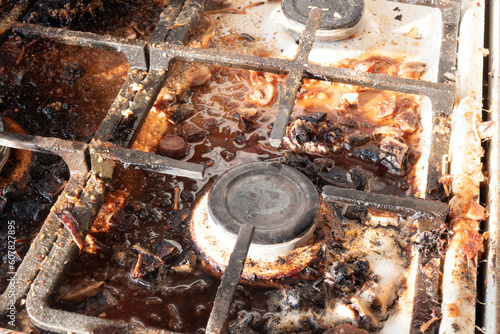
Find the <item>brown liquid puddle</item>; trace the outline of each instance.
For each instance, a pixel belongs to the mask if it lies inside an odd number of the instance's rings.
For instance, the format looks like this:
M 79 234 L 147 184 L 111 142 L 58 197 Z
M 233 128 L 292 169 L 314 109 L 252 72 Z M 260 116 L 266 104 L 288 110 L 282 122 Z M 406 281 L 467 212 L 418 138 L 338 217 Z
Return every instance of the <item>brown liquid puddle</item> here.
M 408 171 L 400 176 L 390 175 L 385 166 L 360 160 L 343 148 L 341 152 L 324 155 L 299 153 L 299 158 L 287 148 L 272 149 L 267 143 L 277 111 L 277 94 L 264 106 L 247 98 L 266 76 L 244 70 L 210 67 L 211 80 L 201 86 L 185 86 L 183 74 L 190 66 L 185 63 L 178 63 L 151 111 L 133 147 L 155 153 L 159 142 L 164 135 L 177 135 L 186 138 L 186 127 L 196 127 L 200 136 L 188 141 L 188 154 L 183 160 L 207 165 L 206 178 L 199 181 L 135 170 L 122 169 L 104 206 L 104 213 L 94 225 L 91 234 L 95 241 L 92 247 L 88 245 L 80 257 L 76 259 L 54 300 L 54 306 L 70 311 L 112 319 L 141 323 L 147 326 L 191 333 L 201 332 L 206 325 L 220 281 L 217 274 L 205 271 L 205 266 L 190 239 L 188 223 L 192 208 L 219 175 L 232 167 L 246 162 L 262 160 L 282 161 L 310 174 L 318 187 L 331 183 L 356 188 L 348 171 L 355 168 L 364 172 L 368 179 L 377 183 L 379 192 L 404 195 L 408 188 Z M 339 124 L 348 112 L 361 127 L 339 126 L 346 134 L 359 130 L 371 138 L 369 144 L 374 142 L 372 135 L 374 128 L 384 125 L 395 125 L 394 120 L 374 121 L 377 105 L 391 94 L 396 94 L 398 99 L 416 99 L 403 94 L 360 89 L 357 105 L 341 111 L 337 108 L 345 92 L 358 92 L 358 88 L 316 81 L 306 81 L 291 118 L 318 112 L 326 112 L 330 123 Z M 153 253 L 162 239 L 179 243 L 182 247 L 182 254 L 193 251 L 197 256 L 197 261 L 187 274 L 171 270 L 172 263 L 165 263 L 165 273 L 155 274 L 148 278 L 135 279 L 131 276 L 139 253 L 131 246 L 138 245 Z M 254 310 L 264 316 L 268 310 L 268 299 L 277 289 L 240 285 L 231 308 L 230 317 L 233 321 L 240 310 Z M 105 288 L 91 297 L 79 302 L 64 302 L 58 299 L 82 281 L 104 281 Z M 197 112 L 176 124 L 168 121 L 182 104 L 192 106 Z M 249 128 L 234 114 L 241 108 L 257 109 Z M 415 134 L 402 136 L 412 151 L 418 143 L 418 129 Z M 283 77 L 267 75 L 276 93 L 278 83 Z M 202 280 L 202 288 L 185 287 Z M 317 177 L 319 171 L 323 171 L 323 177 Z M 286 283 L 294 284 L 292 279 Z

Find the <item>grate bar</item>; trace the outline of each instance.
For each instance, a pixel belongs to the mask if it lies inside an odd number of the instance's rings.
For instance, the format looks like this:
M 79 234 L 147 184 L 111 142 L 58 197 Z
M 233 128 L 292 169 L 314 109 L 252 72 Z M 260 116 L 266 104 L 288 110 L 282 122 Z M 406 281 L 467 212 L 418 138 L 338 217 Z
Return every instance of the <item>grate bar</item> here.
M 114 130 L 109 139 L 111 143 L 124 147 L 129 146 L 135 139 L 137 135 L 137 130 L 141 127 L 154 103 L 157 96 L 166 77 L 167 73 L 166 71 L 154 72 L 150 71 L 142 81 L 138 90 L 132 101 L 129 102 L 128 110 L 124 111 L 123 112 Z
M 121 148 L 117 146 L 105 144 L 91 146 L 91 153 L 99 156 L 105 159 L 120 161 L 126 166 L 131 165 L 140 169 L 154 172 L 186 177 L 197 179 L 203 179 L 205 167 L 204 165 L 185 162 L 150 153 L 137 150 Z
M 255 228 L 253 225 L 243 224 L 239 231 L 235 245 L 230 257 L 229 262 L 225 270 L 221 280 L 221 284 L 218 289 L 213 308 L 211 312 L 206 331 L 207 334 L 215 334 L 222 333 L 225 327 L 229 311 L 237 285 L 239 281 L 253 236 Z
M 28 10 L 31 6 L 35 0 L 19 0 L 14 6 L 9 12 L 9 13 L 0 20 L 0 44 L 2 44 L 6 38 L 8 33 L 17 20 L 19 20 Z
M 0 132 L 0 146 L 5 146 L 17 149 L 27 150 L 42 153 L 52 154 L 61 156 L 68 166 L 72 174 L 73 173 L 82 173 L 86 174 L 89 170 L 86 157 L 87 149 L 87 145 L 83 143 L 59 139 L 57 138 L 50 138 L 35 136 L 4 132 Z
M 181 12 L 176 18 L 174 26 L 177 28 L 171 30 L 166 39 L 167 42 L 181 44 L 185 42 L 188 38 L 190 29 L 192 29 L 197 22 L 197 20 L 200 16 L 204 8 L 205 0 L 186 0 Z
M 321 8 L 312 8 L 310 15 L 299 41 L 299 47 L 296 59 L 291 62 L 290 66 L 292 69 L 286 77 L 284 90 L 280 84 L 278 109 L 277 116 L 269 140 L 272 147 L 279 147 L 289 122 L 289 118 L 295 104 L 296 96 L 302 84 L 303 76 L 304 72 L 303 69 L 307 63 L 308 57 L 313 45 L 316 32 L 320 22 L 321 16 Z
M 170 30 L 174 24 L 175 21 L 172 19 L 178 16 L 183 6 L 184 2 L 183 0 L 177 0 L 173 1 L 170 1 L 161 14 L 154 30 L 149 38 L 148 43 L 152 44 L 165 42 Z
M 354 205 L 362 206 L 396 213 L 424 218 L 432 218 L 440 221 L 445 222 L 448 212 L 448 206 L 444 203 L 425 200 L 414 198 L 406 198 L 372 193 L 351 189 L 347 189 L 331 186 L 324 186 L 322 194 L 322 198 L 327 201 L 331 201 Z
M 80 176 L 72 175 L 69 180 L 66 186 L 51 210 L 42 227 L 32 242 L 28 251 L 18 268 L 13 279 L 9 284 L 7 288 L 0 298 L 0 314 L 6 314 L 12 303 L 18 304 L 26 295 L 31 285 L 59 234 L 61 225 L 54 213 L 55 210 L 69 210 L 73 208 L 74 204 L 74 199 L 76 199 L 80 191 L 84 186 L 87 179 L 86 176 Z
M 121 52 L 125 55 L 130 65 L 131 69 L 147 70 L 148 66 L 148 61 L 146 57 L 146 42 L 142 41 L 122 39 L 117 37 L 101 35 L 88 32 L 73 31 L 59 28 L 47 27 L 26 23 L 15 23 L 12 28 L 14 32 L 27 36 L 48 38 L 57 42 L 72 45 L 97 48 Z

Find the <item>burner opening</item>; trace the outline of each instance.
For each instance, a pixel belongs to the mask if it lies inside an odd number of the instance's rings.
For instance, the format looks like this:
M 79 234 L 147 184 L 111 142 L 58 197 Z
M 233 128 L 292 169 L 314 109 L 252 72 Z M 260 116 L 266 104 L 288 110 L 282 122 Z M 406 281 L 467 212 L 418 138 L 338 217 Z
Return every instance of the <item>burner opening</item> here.
M 308 19 L 311 8 L 322 8 L 322 14 L 321 19 L 316 36 L 316 39 L 320 41 L 334 41 L 344 39 L 354 34 L 363 16 L 364 10 L 364 0 L 343 1 L 339 0 L 283 0 L 281 3 L 282 11 L 286 19 L 285 26 L 294 34 L 300 34 L 303 30 Z
M 319 196 L 313 184 L 306 176 L 292 168 L 282 164 L 265 162 L 255 162 L 238 166 L 230 170 L 220 177 L 212 188 L 208 196 L 209 220 L 211 224 L 223 240 L 233 245 L 242 224 L 250 224 L 255 226 L 254 235 L 250 249 L 249 256 L 262 257 L 278 255 L 289 251 L 305 243 L 313 233 L 315 228 L 320 206 Z

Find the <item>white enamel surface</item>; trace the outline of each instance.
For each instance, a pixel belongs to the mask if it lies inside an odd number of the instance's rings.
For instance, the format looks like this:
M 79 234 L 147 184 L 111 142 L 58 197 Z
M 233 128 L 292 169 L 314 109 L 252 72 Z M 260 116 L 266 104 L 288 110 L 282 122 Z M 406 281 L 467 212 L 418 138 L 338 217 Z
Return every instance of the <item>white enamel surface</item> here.
M 343 59 L 356 57 L 367 54 L 382 55 L 398 58 L 402 57 L 408 61 L 417 61 L 427 64 L 423 79 L 429 81 L 437 81 L 441 34 L 441 13 L 439 9 L 380 0 L 368 0 L 366 4 L 365 14 L 354 37 L 346 40 L 334 42 L 319 42 L 314 44 L 309 61 L 326 65 L 334 64 Z M 297 51 L 296 38 L 289 33 L 284 24 L 285 20 L 281 10 L 279 2 L 267 2 L 262 5 L 246 9 L 246 14 L 220 14 L 214 15 L 224 28 L 218 34 L 222 36 L 232 33 L 240 34 L 247 33 L 262 40 L 263 47 L 274 49 L 278 56 L 284 58 L 293 58 Z M 244 7 L 249 1 L 233 1 L 233 8 Z

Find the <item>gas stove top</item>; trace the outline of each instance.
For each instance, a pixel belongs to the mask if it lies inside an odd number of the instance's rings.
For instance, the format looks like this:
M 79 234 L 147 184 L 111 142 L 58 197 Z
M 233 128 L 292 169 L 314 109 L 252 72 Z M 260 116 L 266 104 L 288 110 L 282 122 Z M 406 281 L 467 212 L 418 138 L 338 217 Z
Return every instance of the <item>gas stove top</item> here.
M 485 211 L 478 203 L 483 138 L 488 124 L 481 124 L 482 75 L 484 3 L 464 4 L 458 1 L 358 2 L 336 6 L 333 1 L 229 2 L 194 0 L 136 3 L 116 1 L 116 9 L 102 2 L 74 3 L 21 1 L 0 6 L 0 51 L 14 60 L 2 64 L 1 71 L 18 79 L 0 101 L 7 128 L 0 137 L 4 157 L 30 151 L 62 157 L 56 162 L 36 158 L 31 165 L 44 166 L 44 174 L 7 161 L 3 175 L 22 169 L 27 178 L 6 177 L 11 186 L 2 192 L 5 242 L 5 290 L 0 301 L 5 328 L 21 330 L 26 320 L 42 331 L 84 333 L 92 332 L 301 333 L 472 332 L 482 317 L 475 323 L 477 263 L 482 246 L 479 224 Z M 35 195 L 44 197 L 39 223 L 24 242 L 19 240 L 19 209 Z M 49 78 L 50 88 L 37 81 L 37 64 L 46 46 L 63 67 L 44 65 L 38 76 Z M 36 123 L 29 123 L 30 107 L 38 108 Z M 489 301 L 484 317 L 497 319 Z M 17 252 L 21 241 L 30 245 L 25 254 Z M 23 98 L 16 97 L 13 87 L 23 87 Z M 22 190 L 23 181 L 37 190 Z M 37 102 L 23 106 L 22 99 Z M 101 67 L 89 64 L 92 57 Z

